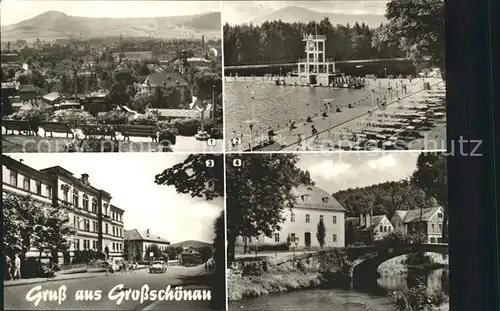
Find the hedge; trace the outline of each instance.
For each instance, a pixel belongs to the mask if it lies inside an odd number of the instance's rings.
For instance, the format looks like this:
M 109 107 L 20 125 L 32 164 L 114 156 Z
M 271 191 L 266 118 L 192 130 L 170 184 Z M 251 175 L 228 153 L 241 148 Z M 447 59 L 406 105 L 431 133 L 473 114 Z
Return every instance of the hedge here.
M 287 243 L 279 243 L 277 244 L 264 244 L 256 246 L 257 245 L 250 245 L 249 248 L 250 251 L 256 251 L 254 250 L 261 251 L 288 251 L 289 249 L 289 245 L 288 247 Z

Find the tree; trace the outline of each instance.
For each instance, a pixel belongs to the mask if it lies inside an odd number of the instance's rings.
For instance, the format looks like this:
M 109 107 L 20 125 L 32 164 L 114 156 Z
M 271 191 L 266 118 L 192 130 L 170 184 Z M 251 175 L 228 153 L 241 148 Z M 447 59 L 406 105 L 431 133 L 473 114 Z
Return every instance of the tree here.
M 155 176 L 155 183 L 161 185 L 174 186 L 179 193 L 189 194 L 193 197 L 204 197 L 208 200 L 224 196 L 224 183 L 223 158 L 221 155 L 209 154 L 190 154 L 184 161 L 173 166 L 165 170 L 161 173 Z M 210 168 L 207 167 L 207 161 L 213 161 L 214 165 Z
M 212 258 L 213 254 L 212 247 L 210 246 L 204 246 L 198 250 L 200 253 L 202 260 L 202 262 L 205 262 L 211 258 Z
M 417 64 L 426 63 L 439 66 L 444 79 L 445 76 L 445 25 L 444 0 L 392 0 L 387 5 L 386 17 L 389 21 L 388 33 L 390 38 L 393 42 L 397 42 L 398 46 L 405 51 L 412 60 Z
M 161 87 L 160 86 L 156 86 L 158 87 L 154 88 L 153 93 L 150 98 L 150 106 L 153 108 L 166 108 L 167 105 L 165 96 L 163 91 Z
M 137 244 L 134 257 L 134 260 L 138 262 L 138 261 L 142 261 L 143 257 L 142 258 L 142 253 L 140 248 Z
M 214 283 L 212 284 L 212 288 L 214 291 L 214 297 L 219 297 L 223 299 L 212 299 L 211 302 L 212 308 L 216 310 L 224 310 L 225 306 L 225 302 L 226 292 L 225 293 L 226 286 L 226 282 L 225 273 L 221 273 L 226 270 L 226 264 L 225 260 L 226 256 L 225 249 L 226 242 L 225 227 L 225 214 L 222 210 L 218 217 L 214 220 L 213 228 L 215 235 L 213 243 L 214 250 L 213 257 L 215 261 L 215 268 L 216 272 L 214 276 Z
M 301 170 L 297 167 L 298 157 L 293 154 L 240 154 L 227 156 L 226 177 L 227 182 L 226 193 L 226 204 L 228 213 L 227 220 L 227 239 L 228 243 L 227 250 L 229 263 L 234 260 L 235 243 L 238 236 L 248 237 L 252 236 L 256 237 L 261 235 L 270 236 L 281 229 L 280 224 L 284 219 L 282 214 L 285 208 L 293 208 L 296 199 L 291 190 L 300 183 L 299 178 Z M 232 165 L 234 160 L 241 161 L 241 166 Z
M 420 154 L 417 160 L 417 167 L 410 179 L 412 183 L 413 183 L 423 190 L 428 196 L 435 198 L 438 204 L 442 206 L 444 211 L 443 222 L 443 241 L 448 242 L 448 195 L 447 172 L 447 163 L 446 156 L 441 153 L 424 153 L 426 152 Z
M 323 219 L 320 219 L 317 226 L 317 232 L 316 234 L 318 242 L 320 245 L 320 247 L 324 247 L 325 243 L 325 237 L 326 231 Z
M 44 220 L 43 218 L 42 228 L 39 232 L 38 238 L 34 241 L 34 245 L 39 251 L 39 256 L 41 260 L 43 251 L 47 250 L 51 253 L 53 262 L 57 262 L 58 252 L 67 252 L 71 243 L 70 238 L 77 232 L 70 224 L 70 219 L 68 213 L 63 210 L 48 205 L 45 207 Z
M 3 231 L 4 235 L 3 242 L 4 253 L 12 257 L 15 253 L 19 253 L 21 257 L 25 257 L 25 255 L 34 245 L 43 229 L 44 218 L 43 211 L 43 204 L 36 202 L 29 196 L 17 196 L 4 194 L 2 201 L 3 217 L 4 221 L 3 226 Z
M 151 95 L 148 91 L 144 91 L 136 93 L 133 99 L 130 104 L 130 108 L 140 113 L 144 113 L 149 104 Z
M 137 82 L 137 78 L 128 70 L 119 70 L 115 72 L 114 77 L 116 83 L 121 83 L 125 85 L 126 86 L 133 85 L 134 82 Z
M 199 99 L 203 100 L 212 99 L 213 94 L 216 96 L 222 92 L 222 80 L 217 74 L 210 72 L 205 71 L 201 71 L 196 73 L 194 77 L 194 95 Z
M 126 85 L 122 83 L 114 83 L 110 90 L 109 99 L 110 104 L 115 107 L 119 105 L 127 105 L 130 99 L 126 91 Z

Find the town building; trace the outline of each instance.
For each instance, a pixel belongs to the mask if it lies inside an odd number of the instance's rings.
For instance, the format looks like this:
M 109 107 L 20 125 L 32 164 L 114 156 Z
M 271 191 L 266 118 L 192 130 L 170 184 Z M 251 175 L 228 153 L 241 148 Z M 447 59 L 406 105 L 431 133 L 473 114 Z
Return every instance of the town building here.
M 104 252 L 109 258 L 122 259 L 124 234 L 123 225 L 123 210 L 111 204 L 111 195 L 105 191 L 94 187 L 90 183 L 88 174 L 84 174 L 79 178 L 69 171 L 59 166 L 50 167 L 45 169 L 37 170 L 8 156 L 2 155 L 2 193 L 22 196 L 29 195 L 38 202 L 64 209 L 70 217 L 70 223 L 77 232 L 71 238 L 72 242 L 69 251 L 69 257 L 73 256 L 75 250 L 92 250 Z M 38 252 L 33 250 L 36 257 Z
M 51 92 L 53 93 L 49 93 L 43 96 L 42 97 L 42 101 L 43 101 L 48 104 L 53 106 L 61 104 L 62 96 L 60 93 L 56 92 Z
M 166 88 L 173 87 L 185 88 L 189 89 L 189 84 L 180 73 L 176 72 L 172 72 L 168 73 L 163 72 L 161 73 L 153 73 L 149 74 L 142 85 L 140 85 L 141 91 L 147 91 L 149 92 L 154 90 L 154 88 L 159 87 L 166 89 Z
M 124 237 L 126 252 L 129 258 L 125 258 L 128 260 L 136 260 L 139 256 L 143 261 L 146 257 L 147 250 L 150 246 L 154 244 L 158 246 L 161 251 L 165 251 L 170 244 L 169 242 L 158 235 L 154 234 L 148 229 L 133 229 L 131 230 L 125 230 Z
M 273 233 L 272 237 L 238 237 L 236 243 L 237 247 L 254 245 L 258 250 L 259 245 L 280 244 L 286 243 L 289 239 L 292 247 L 304 248 L 305 247 L 319 247 L 320 245 L 316 236 L 318 223 L 322 218 L 325 228 L 325 247 L 345 247 L 345 224 L 344 220 L 345 212 L 345 208 L 331 195 L 325 191 L 315 186 L 309 185 L 301 185 L 293 189 L 296 200 L 295 206 L 291 209 L 285 209 L 283 213 L 284 222 L 280 224 L 281 230 Z
M 214 62 L 200 57 L 193 57 L 187 59 L 187 66 L 185 66 L 184 61 L 181 59 L 176 60 L 174 63 L 175 68 L 180 71 L 181 74 L 186 75 L 190 73 L 190 68 L 200 67 L 204 67 L 210 69 L 208 70 L 213 70 L 214 66 Z
M 352 244 L 358 242 L 368 245 L 376 241 L 382 240 L 385 236 L 394 230 L 394 227 L 386 215 L 377 215 L 373 216 L 371 211 L 367 213 L 360 213 L 359 217 L 346 217 L 345 222 L 346 238 L 348 244 Z
M 178 255 L 179 264 L 184 266 L 188 266 L 197 265 L 201 264 L 203 260 L 202 259 L 200 252 L 193 248 L 188 247 L 190 248 L 184 248 L 182 252 Z
M 410 210 L 396 210 L 391 220 L 395 230 L 409 234 L 413 234 L 422 233 L 425 237 L 427 243 L 442 243 L 444 209 L 440 206 L 434 206 L 436 207 Z

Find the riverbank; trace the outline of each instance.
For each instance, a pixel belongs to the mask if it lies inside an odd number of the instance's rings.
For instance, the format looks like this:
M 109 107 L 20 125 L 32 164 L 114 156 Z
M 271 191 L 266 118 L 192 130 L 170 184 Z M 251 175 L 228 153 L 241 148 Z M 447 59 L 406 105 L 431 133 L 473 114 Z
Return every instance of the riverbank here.
M 229 300 L 239 300 L 257 297 L 279 292 L 289 292 L 303 289 L 316 288 L 320 286 L 321 282 L 319 272 L 302 272 L 295 269 L 291 269 L 279 267 L 274 267 L 260 275 L 249 275 L 245 276 L 237 270 L 229 269 L 227 275 L 228 290 L 227 294 Z
M 408 255 L 404 255 L 393 258 L 383 263 L 378 267 L 377 272 L 381 275 L 406 275 L 410 270 L 429 270 L 448 267 L 449 265 L 448 256 L 443 259 L 443 255 L 435 253 L 425 253 L 425 257 L 426 256 L 430 258 L 431 262 L 427 264 L 417 265 L 409 265 L 405 262 L 408 258 Z

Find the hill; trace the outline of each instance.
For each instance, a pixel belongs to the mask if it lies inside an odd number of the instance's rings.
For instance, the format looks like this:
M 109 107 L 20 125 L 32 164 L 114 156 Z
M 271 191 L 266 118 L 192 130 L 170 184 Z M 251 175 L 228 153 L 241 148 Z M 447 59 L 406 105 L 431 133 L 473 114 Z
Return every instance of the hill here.
M 185 241 L 181 242 L 172 244 L 170 246 L 175 248 L 176 247 L 180 247 L 180 246 L 184 247 L 188 247 L 196 249 L 199 249 L 207 246 L 211 247 L 212 245 L 212 244 L 200 241 L 192 240 L 187 240 L 189 241 Z
M 370 27 L 378 27 L 382 22 L 386 22 L 385 16 L 379 15 L 361 15 L 339 14 L 327 12 L 321 12 L 294 6 L 290 6 L 274 11 L 263 16 L 258 17 L 248 22 L 252 22 L 254 24 L 259 25 L 266 21 L 281 20 L 284 22 L 302 22 L 307 23 L 311 21 L 315 21 L 319 22 L 327 16 L 333 25 L 340 24 L 346 24 L 348 23 L 352 26 L 356 21 L 360 24 L 363 22 Z
M 179 39 L 198 38 L 204 35 L 208 38 L 221 38 L 221 12 L 215 12 L 185 16 L 134 18 L 95 18 L 72 16 L 56 11 L 49 11 L 42 14 L 15 24 L 5 26 L 1 28 L 2 41 L 10 40 L 38 38 L 42 40 L 51 40 L 59 38 L 85 38 L 115 36 L 134 37 L 177 38 Z

